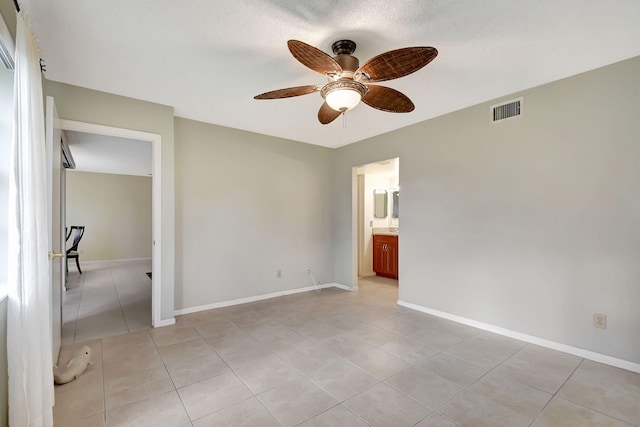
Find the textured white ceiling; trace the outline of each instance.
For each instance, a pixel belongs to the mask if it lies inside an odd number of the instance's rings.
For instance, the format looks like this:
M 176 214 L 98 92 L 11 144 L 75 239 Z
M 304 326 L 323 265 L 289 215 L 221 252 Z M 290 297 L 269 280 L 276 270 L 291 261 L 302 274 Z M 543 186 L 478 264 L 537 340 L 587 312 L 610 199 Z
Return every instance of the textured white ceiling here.
M 385 175 L 391 177 L 399 177 L 399 158 L 394 158 L 374 163 L 363 165 L 357 168 L 357 174 L 368 174 Z
M 150 142 L 74 131 L 64 130 L 76 166 L 76 170 L 89 172 L 130 175 L 147 176 L 152 175 L 152 147 Z
M 640 1 L 636 0 L 483 0 L 321 0 L 311 1 L 283 0 L 242 1 L 234 0 L 120 0 L 98 1 L 76 0 L 22 0 L 46 61 L 48 79 L 173 106 L 177 116 L 330 147 L 341 146 L 488 100 L 640 55 Z M 287 39 L 299 39 L 329 53 L 332 41 L 349 37 L 358 44 L 355 54 L 362 62 L 384 51 L 410 46 L 434 46 L 440 54 L 427 68 L 387 84 L 407 94 L 416 104 L 415 112 L 404 114 L 383 113 L 362 104 L 347 114 L 347 128 L 340 119 L 323 127 L 316 118 L 322 100 L 319 93 L 281 100 L 255 101 L 253 95 L 290 86 L 325 83 L 324 77 L 296 62 L 286 47 Z

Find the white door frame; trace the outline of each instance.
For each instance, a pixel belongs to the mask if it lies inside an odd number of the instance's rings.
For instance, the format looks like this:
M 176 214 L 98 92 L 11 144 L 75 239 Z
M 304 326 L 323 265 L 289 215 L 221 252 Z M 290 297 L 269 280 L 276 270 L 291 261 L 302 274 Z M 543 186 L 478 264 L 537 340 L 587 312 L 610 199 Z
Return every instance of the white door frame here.
M 47 202 L 48 209 L 47 216 L 49 233 L 48 237 L 49 263 L 49 281 L 51 296 L 50 300 L 52 344 L 52 365 L 57 366 L 62 339 L 62 313 L 63 307 L 62 302 L 63 288 L 65 279 L 63 262 L 65 257 L 64 231 L 62 227 L 61 190 L 61 177 L 63 170 L 61 156 L 61 145 L 62 131 L 59 126 L 58 115 L 53 97 L 46 97 L 45 133 L 46 149 L 46 162 Z M 56 257 L 51 256 L 57 253 Z
M 133 130 L 75 121 L 61 119 L 61 129 L 65 130 L 96 134 L 138 140 L 151 142 L 152 146 L 152 235 L 153 242 L 152 253 L 152 323 L 153 327 L 163 326 L 168 323 L 162 320 L 161 314 L 162 278 L 162 254 L 161 233 L 162 229 L 161 200 L 162 193 L 161 188 L 161 135 Z
M 352 229 L 351 254 L 352 276 L 351 290 L 355 290 L 359 289 L 358 283 L 359 263 L 359 244 L 358 239 L 359 235 L 358 230 L 359 219 L 358 217 L 359 213 L 358 204 L 358 168 L 361 166 L 354 166 L 352 169 L 351 192 L 352 196 L 351 199 L 351 208 L 352 216 L 351 220 Z
M 360 270 L 359 268 L 360 262 L 362 243 L 361 241 L 363 237 L 360 233 L 364 233 L 364 227 L 366 227 L 366 222 L 363 217 L 364 213 L 361 209 L 360 202 L 360 192 L 364 190 L 360 185 L 358 170 L 363 167 L 390 160 L 397 158 L 399 162 L 400 155 L 363 164 L 352 167 L 352 187 L 351 192 L 352 232 L 351 253 L 352 257 L 352 290 L 358 289 L 358 282 Z M 398 287 L 400 287 L 400 281 L 398 278 Z M 362 197 L 367 197 L 363 193 Z M 365 183 L 366 181 L 366 172 L 365 174 Z

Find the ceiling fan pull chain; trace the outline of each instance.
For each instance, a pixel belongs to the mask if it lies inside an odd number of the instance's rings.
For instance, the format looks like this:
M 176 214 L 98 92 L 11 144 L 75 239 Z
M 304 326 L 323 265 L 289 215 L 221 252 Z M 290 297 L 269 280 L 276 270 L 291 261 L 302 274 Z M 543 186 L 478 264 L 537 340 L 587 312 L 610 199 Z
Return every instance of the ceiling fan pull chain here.
M 347 128 L 346 113 L 346 112 L 345 110 L 342 114 L 343 118 L 343 128 Z

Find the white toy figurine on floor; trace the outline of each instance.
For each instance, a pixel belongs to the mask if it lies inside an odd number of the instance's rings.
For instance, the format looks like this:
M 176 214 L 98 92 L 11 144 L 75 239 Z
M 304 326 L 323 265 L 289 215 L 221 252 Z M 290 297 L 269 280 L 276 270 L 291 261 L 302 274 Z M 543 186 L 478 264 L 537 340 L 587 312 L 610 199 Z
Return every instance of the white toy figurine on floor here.
M 91 361 L 91 350 L 89 346 L 84 346 L 78 350 L 70 360 L 65 371 L 54 375 L 54 380 L 55 384 L 65 384 L 70 382 L 75 379 L 83 373 L 84 373 L 88 365 L 94 365 Z

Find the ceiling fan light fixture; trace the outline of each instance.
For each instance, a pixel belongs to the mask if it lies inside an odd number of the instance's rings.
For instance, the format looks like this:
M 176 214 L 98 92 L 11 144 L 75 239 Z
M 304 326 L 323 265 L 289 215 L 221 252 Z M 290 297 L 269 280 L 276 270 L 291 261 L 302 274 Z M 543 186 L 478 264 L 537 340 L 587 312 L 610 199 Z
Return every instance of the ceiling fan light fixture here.
M 327 104 L 333 109 L 340 112 L 345 112 L 357 106 L 360 102 L 363 96 L 367 95 L 368 89 L 364 84 L 351 80 L 339 80 L 341 81 L 330 82 L 322 88 L 321 93 Z
M 428 65 L 439 53 L 435 48 L 422 46 L 402 48 L 385 52 L 374 57 L 361 66 L 358 59 L 352 55 L 357 45 L 352 40 L 339 40 L 332 45 L 333 52 L 336 56 L 332 57 L 315 47 L 298 40 L 288 40 L 287 44 L 290 52 L 301 64 L 312 70 L 325 76 L 329 82 L 323 86 L 315 85 L 300 86 L 281 89 L 254 96 L 254 99 L 273 99 L 286 98 L 304 95 L 319 91 L 324 100 L 317 114 L 319 122 L 324 125 L 329 124 L 347 111 L 356 107 L 361 101 L 367 105 L 380 111 L 399 113 L 408 113 L 416 108 L 411 99 L 399 91 L 385 86 L 368 84 L 404 77 Z
M 353 108 L 358 105 L 361 99 L 361 96 L 359 92 L 351 89 L 337 89 L 328 93 L 325 99 L 328 105 L 333 109 L 337 111 L 344 112 Z

